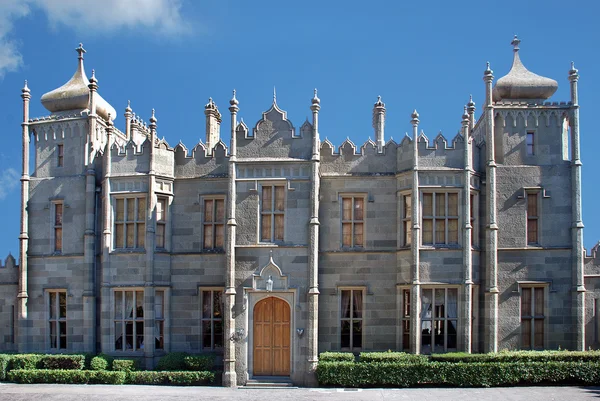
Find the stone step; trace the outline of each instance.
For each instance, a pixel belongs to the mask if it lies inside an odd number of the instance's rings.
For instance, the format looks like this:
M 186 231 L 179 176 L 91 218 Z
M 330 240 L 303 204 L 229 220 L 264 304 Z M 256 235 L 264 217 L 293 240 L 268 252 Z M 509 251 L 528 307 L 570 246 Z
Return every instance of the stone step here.
M 295 388 L 289 377 L 279 376 L 265 376 L 263 377 L 256 377 L 247 381 L 246 385 L 240 388 L 260 389 L 261 388 Z

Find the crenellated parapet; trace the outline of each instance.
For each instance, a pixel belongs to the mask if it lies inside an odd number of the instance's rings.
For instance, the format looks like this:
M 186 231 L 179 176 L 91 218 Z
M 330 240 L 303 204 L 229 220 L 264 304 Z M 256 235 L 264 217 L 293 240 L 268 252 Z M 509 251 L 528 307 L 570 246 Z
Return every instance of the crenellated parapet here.
M 15 258 L 10 253 L 3 262 L 0 258 L 0 284 L 17 284 L 18 282 L 19 267 Z
M 600 240 L 595 246 L 591 248 L 590 252 L 585 254 L 584 262 L 585 276 L 589 275 L 600 276 Z
M 327 139 L 322 142 L 320 151 L 321 155 L 321 173 L 327 175 L 369 175 L 394 174 L 396 171 L 396 154 L 398 146 L 394 141 L 389 141 L 384 147 L 382 153 L 378 153 L 376 143 L 370 138 L 359 148 L 348 138 L 338 147 L 337 152 L 331 142 Z
M 464 168 L 464 148 L 465 142 L 463 136 L 459 133 L 450 141 L 440 132 L 431 143 L 423 131 L 418 137 L 418 148 L 419 164 L 420 168 L 455 168 L 460 169 Z
M 228 165 L 229 157 L 227 145 L 221 140 L 218 141 L 210 152 L 206 145 L 201 141 L 190 150 L 181 142 L 177 144 L 173 150 L 174 156 L 174 178 L 218 177 L 226 177 L 228 173 Z

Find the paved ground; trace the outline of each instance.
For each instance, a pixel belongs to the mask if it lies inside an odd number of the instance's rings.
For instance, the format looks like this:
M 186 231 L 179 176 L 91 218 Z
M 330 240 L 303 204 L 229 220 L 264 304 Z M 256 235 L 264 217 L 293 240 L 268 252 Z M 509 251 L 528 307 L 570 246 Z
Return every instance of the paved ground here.
M 368 389 L 362 390 L 322 389 L 231 389 L 216 387 L 186 387 L 79 385 L 23 385 L 0 383 L 0 401 L 35 400 L 51 401 L 122 400 L 132 401 L 145 400 L 209 400 L 213 401 L 230 400 L 259 401 L 316 400 L 339 401 L 376 400 L 461 401 L 471 400 L 534 401 L 566 400 L 570 401 L 600 399 L 600 387 L 527 387 L 480 389 Z

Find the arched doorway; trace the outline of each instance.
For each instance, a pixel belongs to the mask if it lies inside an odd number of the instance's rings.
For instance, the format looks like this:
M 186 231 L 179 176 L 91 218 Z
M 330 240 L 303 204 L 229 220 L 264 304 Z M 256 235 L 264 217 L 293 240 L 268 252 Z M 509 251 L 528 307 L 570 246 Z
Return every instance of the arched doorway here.
M 287 302 L 281 299 L 274 297 L 269 297 L 258 302 L 254 308 L 253 319 L 254 323 L 253 332 L 253 341 L 254 345 L 253 352 L 253 376 L 288 376 L 290 372 L 290 308 Z

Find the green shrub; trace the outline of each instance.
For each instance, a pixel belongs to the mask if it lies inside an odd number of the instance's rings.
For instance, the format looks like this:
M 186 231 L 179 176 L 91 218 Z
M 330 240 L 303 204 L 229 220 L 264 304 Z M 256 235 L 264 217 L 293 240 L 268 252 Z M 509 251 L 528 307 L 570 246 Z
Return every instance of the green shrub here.
M 40 368 L 40 361 L 43 355 L 37 354 L 14 354 L 10 359 L 10 363 L 8 368 L 9 370 L 20 369 L 35 369 Z
M 214 372 L 202 371 L 187 372 L 185 371 L 176 371 L 172 372 L 166 371 L 142 371 L 138 372 L 132 372 L 128 373 L 126 383 L 131 384 L 158 385 L 200 385 L 213 383 L 215 378 Z
M 319 355 L 319 361 L 327 362 L 344 361 L 349 362 L 353 362 L 355 361 L 355 357 L 353 353 L 347 352 L 324 352 Z
M 0 381 L 2 381 L 6 380 L 6 375 L 11 361 L 12 355 L 8 354 L 0 354 Z
M 215 361 L 215 355 L 209 354 L 204 355 L 198 355 L 188 356 L 184 357 L 184 363 L 186 371 L 209 371 L 213 370 Z
M 90 364 L 90 370 L 99 371 L 103 371 L 108 370 L 109 366 L 109 365 L 108 361 L 104 358 L 100 356 L 96 356 L 91 359 Z
M 424 385 L 471 387 L 510 386 L 520 384 L 571 384 L 586 385 L 597 384 L 600 379 L 600 362 L 560 362 L 552 361 L 550 362 L 500 362 L 446 363 L 438 362 L 416 363 L 383 362 L 363 363 L 341 362 L 319 362 L 317 369 L 317 379 L 321 385 L 352 387 L 389 386 L 398 387 L 412 387 Z
M 184 352 L 172 352 L 162 357 L 157 364 L 155 371 L 181 371 L 186 370 L 186 365 L 185 358 L 189 355 Z
M 42 383 L 75 384 L 122 384 L 125 382 L 126 372 L 91 371 L 87 370 L 60 370 L 38 369 L 24 370 L 26 369 L 18 369 L 8 372 L 8 381 L 25 384 Z
M 401 352 L 361 352 L 359 356 L 359 362 L 365 363 L 382 362 L 395 362 L 418 363 L 423 363 L 429 360 L 426 356 L 407 353 Z
M 130 359 L 115 359 L 112 363 L 112 370 L 115 371 L 128 372 L 132 372 L 137 370 L 137 364 L 136 360 Z
M 463 362 L 467 363 L 482 362 L 544 362 L 557 361 L 574 362 L 579 361 L 600 362 L 600 351 L 507 351 L 502 352 L 483 354 L 471 354 L 456 352 L 457 353 L 435 354 L 431 355 L 431 361 L 446 362 Z
M 39 361 L 39 368 L 44 369 L 53 369 L 76 370 L 82 370 L 84 367 L 85 359 L 85 355 L 69 355 L 58 354 L 54 355 L 42 355 Z

